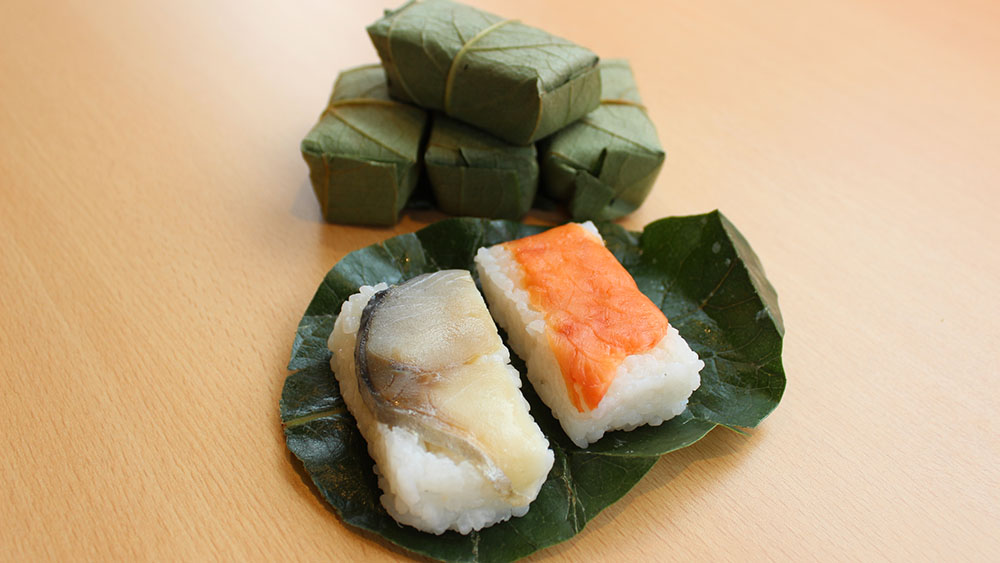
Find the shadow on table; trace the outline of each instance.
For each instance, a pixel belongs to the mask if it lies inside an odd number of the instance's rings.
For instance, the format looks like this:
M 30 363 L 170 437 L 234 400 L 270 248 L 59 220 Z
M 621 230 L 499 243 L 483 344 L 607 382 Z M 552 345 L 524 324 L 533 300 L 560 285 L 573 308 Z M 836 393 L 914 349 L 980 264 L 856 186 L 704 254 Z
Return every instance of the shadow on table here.
M 324 221 L 320 207 L 312 188 L 310 181 L 306 178 L 300 184 L 289 210 L 292 215 L 299 219 L 311 222 L 323 223 Z

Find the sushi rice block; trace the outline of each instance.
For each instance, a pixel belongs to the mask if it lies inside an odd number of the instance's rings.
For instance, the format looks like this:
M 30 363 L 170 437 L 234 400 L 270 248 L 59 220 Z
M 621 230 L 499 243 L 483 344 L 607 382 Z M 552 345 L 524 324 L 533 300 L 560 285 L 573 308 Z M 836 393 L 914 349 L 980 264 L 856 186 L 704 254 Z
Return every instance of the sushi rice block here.
M 609 430 L 631 430 L 643 424 L 658 425 L 684 411 L 691 393 L 700 385 L 699 371 L 705 366 L 655 304 L 642 294 L 631 276 L 605 246 L 593 223 L 568 224 L 528 237 L 478 250 L 475 262 L 492 315 L 507 332 L 510 347 L 526 361 L 528 378 L 574 444 L 583 447 L 598 440 Z
M 368 445 L 383 494 L 380 501 L 396 521 L 437 535 L 449 529 L 465 534 L 527 512 L 554 462 L 547 440 L 530 415 L 528 403 L 520 392 L 520 375 L 509 363 L 510 355 L 468 270 L 448 270 L 416 277 L 397 286 L 363 286 L 343 304 L 328 343 L 333 355 L 331 364 L 346 403 Z

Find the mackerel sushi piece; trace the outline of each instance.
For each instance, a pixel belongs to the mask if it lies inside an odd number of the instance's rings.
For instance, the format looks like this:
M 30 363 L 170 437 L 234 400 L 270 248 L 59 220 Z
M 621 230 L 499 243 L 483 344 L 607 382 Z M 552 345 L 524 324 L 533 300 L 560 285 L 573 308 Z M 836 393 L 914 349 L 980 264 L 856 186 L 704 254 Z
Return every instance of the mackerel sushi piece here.
M 348 407 L 358 423 L 376 465 L 382 504 L 396 521 L 437 535 L 449 529 L 465 534 L 527 512 L 554 462 L 547 440 L 530 415 L 528 403 L 521 394 L 519 373 L 509 363 L 510 355 L 468 270 L 448 270 L 419 276 L 397 286 L 364 286 L 344 303 L 328 343 L 333 355 L 331 364 Z
M 630 275 L 607 248 L 592 223 L 563 225 L 533 236 L 478 250 L 475 261 L 490 310 L 499 325 L 507 331 L 510 347 L 526 361 L 528 378 L 574 444 L 584 448 L 612 430 L 632 430 L 643 424 L 658 425 L 684 411 L 691 393 L 700 385 L 699 371 L 705 366 L 663 314 L 639 289 Z

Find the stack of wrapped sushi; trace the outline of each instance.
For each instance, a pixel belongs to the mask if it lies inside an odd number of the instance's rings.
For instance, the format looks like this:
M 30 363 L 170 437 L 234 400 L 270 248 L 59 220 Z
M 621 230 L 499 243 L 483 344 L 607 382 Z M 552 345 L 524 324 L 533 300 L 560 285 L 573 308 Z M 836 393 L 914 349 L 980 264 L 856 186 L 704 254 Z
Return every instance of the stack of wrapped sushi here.
M 426 182 L 439 209 L 450 214 L 519 220 L 532 206 L 539 188 L 551 199 L 563 202 L 573 220 L 610 220 L 638 209 L 652 188 L 665 157 L 652 122 L 639 97 L 630 66 L 623 60 L 600 61 L 592 51 L 536 28 L 448 0 L 411 0 L 367 28 L 382 63 L 344 70 L 336 80 L 330 102 L 300 146 L 309 168 L 311 181 L 326 220 L 337 223 L 387 226 L 395 224 L 418 185 Z

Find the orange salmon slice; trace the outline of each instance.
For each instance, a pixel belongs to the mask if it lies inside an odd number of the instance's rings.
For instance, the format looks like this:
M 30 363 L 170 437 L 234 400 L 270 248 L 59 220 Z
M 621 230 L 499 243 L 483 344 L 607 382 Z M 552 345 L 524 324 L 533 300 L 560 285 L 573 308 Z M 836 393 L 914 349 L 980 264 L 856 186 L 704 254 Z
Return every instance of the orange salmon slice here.
M 504 244 L 524 272 L 523 282 L 533 307 L 541 311 L 545 317 L 549 344 L 559 364 L 570 400 L 580 412 L 596 409 L 612 382 L 621 363 L 630 355 L 647 353 L 667 334 L 668 321 L 663 312 L 640 291 L 632 277 L 597 237 L 578 224 L 568 224 Z

